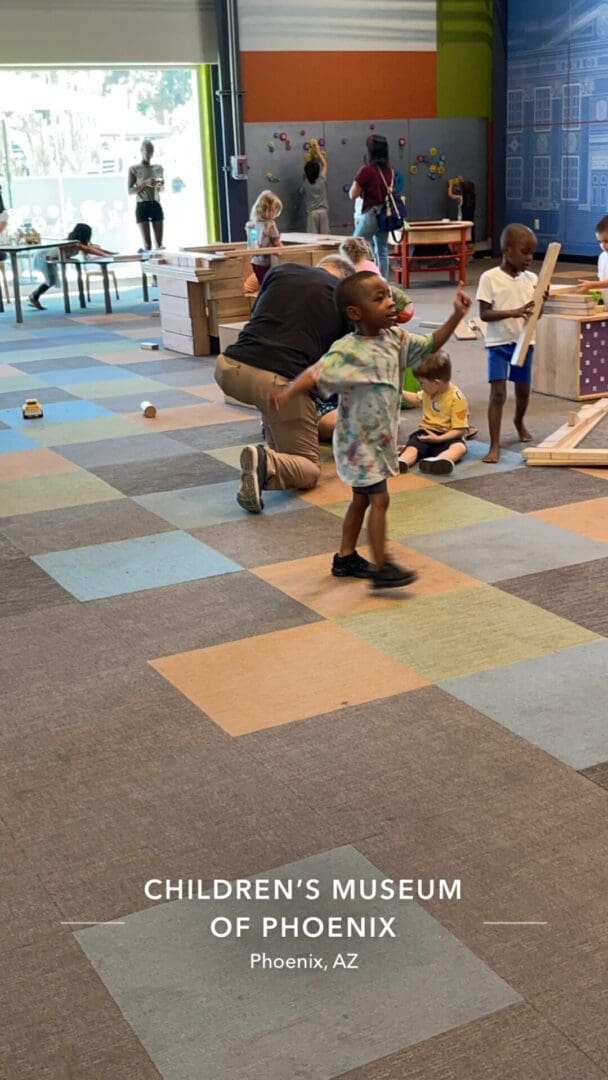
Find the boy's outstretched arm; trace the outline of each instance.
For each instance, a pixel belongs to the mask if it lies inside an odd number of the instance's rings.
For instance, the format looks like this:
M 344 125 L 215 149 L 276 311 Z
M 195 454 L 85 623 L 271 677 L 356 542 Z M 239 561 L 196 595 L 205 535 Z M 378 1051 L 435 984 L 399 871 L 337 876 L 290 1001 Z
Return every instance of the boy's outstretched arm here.
M 403 390 L 402 393 L 402 400 L 410 405 L 420 407 L 421 403 L 417 393 L 412 392 Z
M 454 312 L 446 321 L 443 325 L 433 332 L 433 351 L 440 350 L 448 340 L 456 328 L 470 309 L 472 302 L 471 298 L 459 287 L 454 302 Z
M 316 384 L 316 365 L 314 365 L 300 374 L 297 378 L 288 384 L 273 390 L 268 395 L 268 399 L 269 405 L 277 410 L 281 408 L 297 395 L 312 391 Z

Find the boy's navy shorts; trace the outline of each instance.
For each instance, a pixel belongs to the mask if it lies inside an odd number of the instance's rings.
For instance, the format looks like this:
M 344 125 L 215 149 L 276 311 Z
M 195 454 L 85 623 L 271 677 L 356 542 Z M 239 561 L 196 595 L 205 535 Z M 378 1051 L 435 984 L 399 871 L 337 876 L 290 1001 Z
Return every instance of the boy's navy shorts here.
M 510 362 L 515 348 L 515 343 L 511 342 L 506 344 L 487 347 L 488 367 L 488 382 L 509 380 L 515 383 L 530 383 L 533 358 L 533 345 L 529 348 L 525 362 L 522 366 L 512 366 Z
M 409 436 L 406 446 L 414 447 L 417 451 L 420 458 L 435 457 L 444 452 L 452 445 L 459 442 L 463 442 L 466 448 L 465 436 L 467 429 L 463 429 L 463 434 L 440 442 L 432 442 L 420 440 L 420 436 L 426 434 L 426 429 L 420 428 Z

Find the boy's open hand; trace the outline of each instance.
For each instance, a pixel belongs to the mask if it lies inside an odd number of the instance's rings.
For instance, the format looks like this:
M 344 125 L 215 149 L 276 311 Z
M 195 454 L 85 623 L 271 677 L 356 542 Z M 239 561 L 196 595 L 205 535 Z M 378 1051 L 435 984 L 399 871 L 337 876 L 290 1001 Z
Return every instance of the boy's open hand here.
M 597 286 L 597 281 L 585 280 L 580 280 L 579 284 L 576 288 L 576 293 L 585 293 Z
M 517 317 L 521 317 L 527 321 L 532 314 L 535 306 L 534 301 L 532 300 L 515 310 L 514 315 Z

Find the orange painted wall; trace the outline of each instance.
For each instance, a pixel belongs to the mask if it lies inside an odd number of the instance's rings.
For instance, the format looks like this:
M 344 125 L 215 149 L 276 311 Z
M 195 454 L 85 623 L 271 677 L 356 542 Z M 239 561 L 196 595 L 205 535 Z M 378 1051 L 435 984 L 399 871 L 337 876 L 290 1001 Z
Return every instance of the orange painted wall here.
M 412 116 L 420 118 L 437 116 L 437 57 L 435 52 L 376 52 L 244 51 L 240 53 L 245 122 L 262 122 L 279 118 L 283 120 L 356 120 L 369 117 L 384 119 Z

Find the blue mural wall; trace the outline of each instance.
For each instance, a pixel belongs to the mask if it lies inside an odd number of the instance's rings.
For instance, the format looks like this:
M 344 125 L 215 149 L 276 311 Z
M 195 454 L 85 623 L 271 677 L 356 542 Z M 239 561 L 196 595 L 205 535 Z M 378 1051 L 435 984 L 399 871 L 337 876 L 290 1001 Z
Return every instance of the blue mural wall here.
M 599 249 L 594 235 L 596 222 L 608 212 L 608 3 L 585 0 L 509 0 L 508 14 L 506 203 L 507 221 L 521 221 L 536 231 L 541 249 L 551 240 L 560 240 L 565 254 L 596 255 Z

